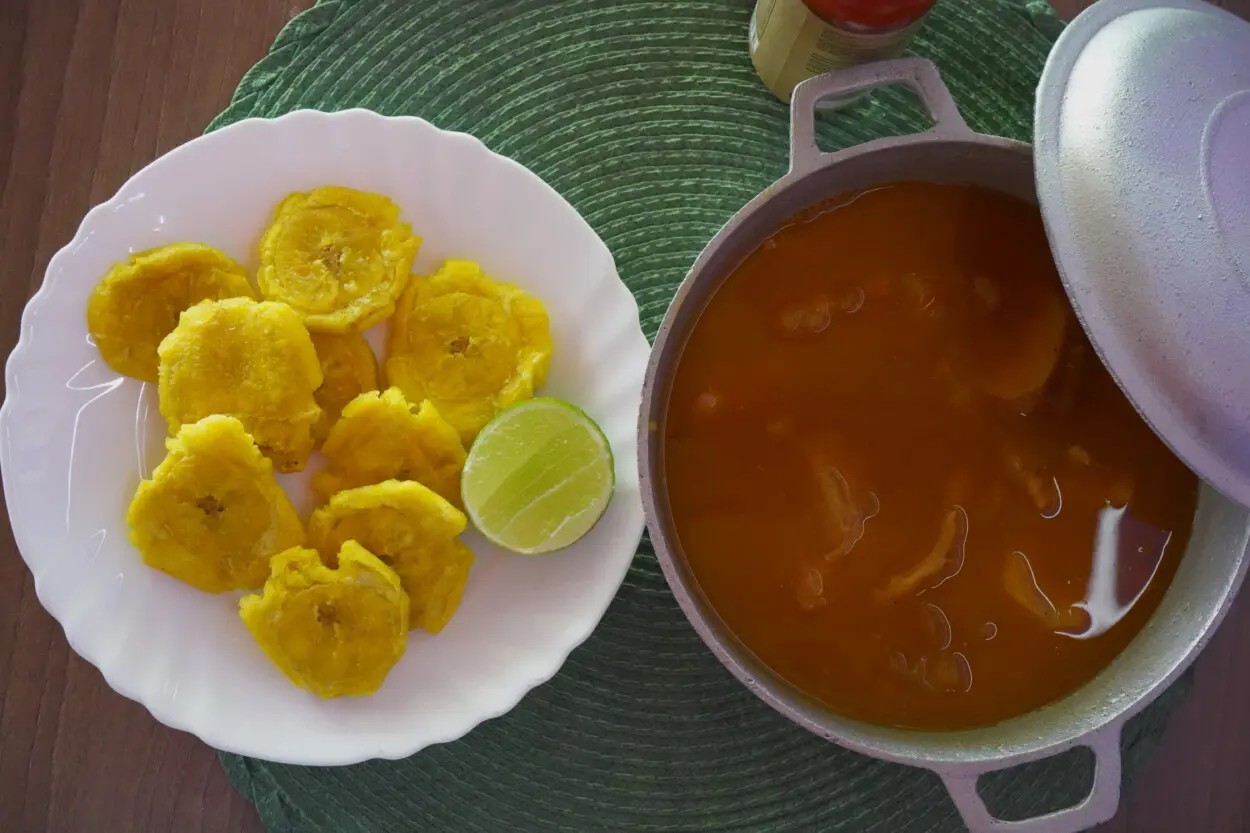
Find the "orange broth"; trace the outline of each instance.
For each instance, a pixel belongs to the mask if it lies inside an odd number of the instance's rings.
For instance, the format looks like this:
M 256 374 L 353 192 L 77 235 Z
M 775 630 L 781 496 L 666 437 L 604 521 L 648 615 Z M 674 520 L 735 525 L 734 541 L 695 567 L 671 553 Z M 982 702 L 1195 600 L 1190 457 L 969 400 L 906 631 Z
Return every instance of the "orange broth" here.
M 1156 438 L 1117 388 L 1086 340 L 1062 292 L 1036 207 L 981 188 L 900 182 L 846 197 L 800 214 L 767 240 L 730 275 L 697 322 L 679 364 L 663 431 L 668 495 L 679 539 L 701 588 L 732 631 L 772 670 L 842 714 L 880 724 L 940 731 L 986 725 L 1030 711 L 1077 689 L 1122 650 L 1155 609 L 1185 548 L 1196 504 L 1197 480 Z

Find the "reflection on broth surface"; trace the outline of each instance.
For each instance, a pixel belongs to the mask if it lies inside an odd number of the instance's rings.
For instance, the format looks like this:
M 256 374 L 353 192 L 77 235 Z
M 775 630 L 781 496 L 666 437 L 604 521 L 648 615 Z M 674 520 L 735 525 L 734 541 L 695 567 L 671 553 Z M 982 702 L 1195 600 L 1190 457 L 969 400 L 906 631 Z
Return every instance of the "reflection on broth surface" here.
M 1125 646 L 1156 607 L 1184 551 L 1196 502 L 1197 481 L 1147 428 L 1095 357 L 1063 296 L 1036 208 L 1007 197 L 972 187 L 900 182 L 805 212 L 764 243 L 732 274 L 701 316 L 678 366 L 664 431 L 667 488 L 678 536 L 698 582 L 716 610 L 749 649 L 782 676 L 842 713 L 872 722 L 928 729 L 953 729 L 990 724 L 1051 702 L 1091 678 Z

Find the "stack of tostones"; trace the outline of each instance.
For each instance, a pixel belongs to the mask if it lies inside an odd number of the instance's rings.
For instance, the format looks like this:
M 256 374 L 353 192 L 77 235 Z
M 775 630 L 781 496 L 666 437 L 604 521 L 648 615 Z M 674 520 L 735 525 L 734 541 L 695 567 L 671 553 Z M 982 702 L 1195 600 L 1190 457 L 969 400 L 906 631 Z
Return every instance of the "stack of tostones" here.
M 205 592 L 264 588 L 241 601 L 239 615 L 267 656 L 295 684 L 323 698 L 375 692 L 404 652 L 409 628 L 437 633 L 446 626 L 460 603 L 475 556 L 459 538 L 468 521 L 458 507 L 466 447 L 500 408 L 530 397 L 545 378 L 552 351 L 547 313 L 540 302 L 511 285 L 493 281 L 468 261 L 449 261 L 430 278 L 409 278 L 419 241 L 386 196 L 329 186 L 285 197 L 260 241 L 257 294 L 244 267 L 216 249 L 197 243 L 179 243 L 139 253 L 114 266 L 97 285 L 87 306 L 88 329 L 104 360 L 116 371 L 158 385 L 159 409 L 168 426 L 167 455 L 135 493 L 127 514 L 132 540 L 147 564 Z M 301 471 L 319 446 L 327 462 L 311 483 L 322 505 L 309 520 L 310 549 L 304 547 L 305 529 L 274 474 Z M 394 314 L 386 370 L 393 387 L 382 391 L 378 362 L 362 332 Z

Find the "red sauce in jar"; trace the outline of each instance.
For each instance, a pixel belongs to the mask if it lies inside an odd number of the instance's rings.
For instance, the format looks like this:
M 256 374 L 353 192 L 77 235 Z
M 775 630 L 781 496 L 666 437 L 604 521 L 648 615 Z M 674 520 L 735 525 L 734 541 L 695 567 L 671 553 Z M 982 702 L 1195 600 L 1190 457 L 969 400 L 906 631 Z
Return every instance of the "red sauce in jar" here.
M 901 28 L 919 19 L 935 5 L 935 0 L 803 0 L 812 12 L 831 23 L 874 29 L 887 30 Z

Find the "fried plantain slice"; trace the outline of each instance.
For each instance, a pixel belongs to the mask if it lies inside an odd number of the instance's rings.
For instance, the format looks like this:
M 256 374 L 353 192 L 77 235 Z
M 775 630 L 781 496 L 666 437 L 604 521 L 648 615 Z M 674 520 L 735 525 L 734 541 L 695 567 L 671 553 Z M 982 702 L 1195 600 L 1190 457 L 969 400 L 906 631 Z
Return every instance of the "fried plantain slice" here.
M 533 396 L 534 390 L 544 382 L 553 350 L 547 313 L 541 302 L 514 286 L 489 279 L 475 262 L 448 260 L 436 274 L 426 279 L 414 278 L 398 303 L 390 338 L 386 369 L 388 381 L 401 389 L 410 401 L 430 400 L 449 423 L 456 427 L 467 446 L 499 409 Z
M 322 383 L 322 372 L 311 339 L 295 313 L 287 305 L 236 298 L 199 303 L 182 314 L 177 328 L 160 344 L 159 405 L 172 434 L 183 425 L 213 413 L 236 416 L 281 473 L 302 470 L 312 449 L 312 427 L 322 415 L 313 394 Z
M 444 420 L 429 401 L 414 407 L 396 387 L 385 391 L 361 394 L 344 407 L 340 418 L 331 430 L 322 450 L 327 462 L 326 468 L 313 477 L 314 490 L 323 502 L 338 491 L 393 479 L 419 481 L 455 505 L 460 505 L 460 474 L 466 458 L 466 452 L 455 429 Z
M 458 606 L 473 563 L 473 552 L 457 538 L 468 524 L 465 515 L 433 491 L 417 482 L 390 480 L 382 483 L 342 491 L 313 513 L 309 526 L 310 542 L 329 562 L 345 541 L 356 540 L 397 572 L 410 600 L 411 627 L 437 633 L 448 623 Z
M 325 566 L 315 550 L 295 547 L 273 557 L 270 574 L 261 594 L 244 597 L 239 606 L 240 617 L 267 656 L 292 682 L 322 698 L 369 695 L 378 690 L 395 664 L 404 655 L 408 628 L 408 599 L 395 572 L 354 541 L 346 541 L 338 553 L 336 569 Z
M 237 418 L 213 415 L 182 427 L 177 435 L 165 441 L 169 452 L 147 480 L 141 481 L 127 513 L 131 539 L 147 564 L 203 591 L 214 593 L 259 587 L 268 573 L 268 559 L 273 553 L 303 543 L 303 527 L 292 505 L 274 479 L 271 462 L 263 456 Z
M 323 384 L 314 392 L 314 398 L 323 411 L 321 417 L 313 428 L 314 442 L 319 446 L 323 443 L 346 405 L 361 393 L 378 390 L 379 384 L 379 373 L 377 361 L 372 349 L 363 336 L 357 333 L 336 334 L 311 333 L 312 339 L 323 374 Z
M 291 193 L 276 207 L 274 219 L 262 237 L 257 282 L 264 298 L 287 303 L 298 312 L 310 331 L 328 333 L 360 332 L 390 316 L 409 278 L 412 263 L 421 241 L 413 236 L 409 225 L 400 221 L 398 206 L 385 196 L 334 186 L 324 186 L 305 193 Z
M 88 329 L 104 360 L 117 372 L 155 384 L 158 377 L 158 345 L 175 327 L 181 312 L 200 301 L 233 297 L 256 298 L 245 268 L 221 252 L 201 243 L 183 242 L 139 252 L 112 267 L 92 292 L 87 311 Z

